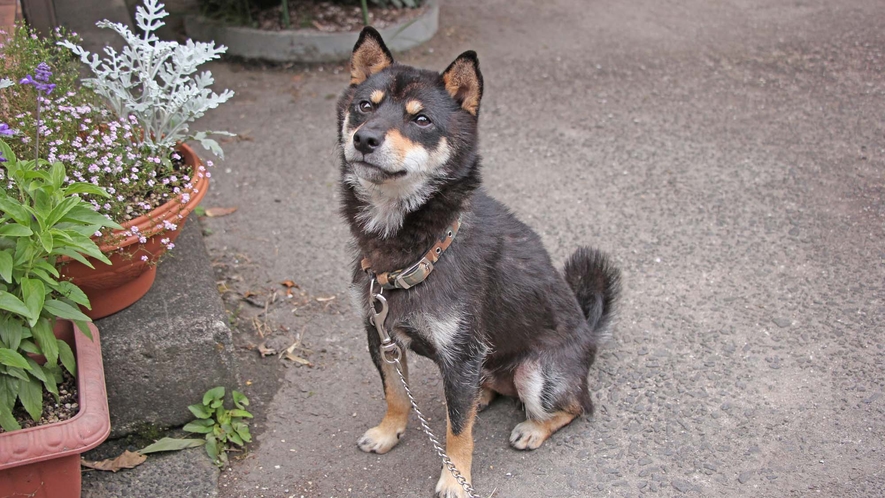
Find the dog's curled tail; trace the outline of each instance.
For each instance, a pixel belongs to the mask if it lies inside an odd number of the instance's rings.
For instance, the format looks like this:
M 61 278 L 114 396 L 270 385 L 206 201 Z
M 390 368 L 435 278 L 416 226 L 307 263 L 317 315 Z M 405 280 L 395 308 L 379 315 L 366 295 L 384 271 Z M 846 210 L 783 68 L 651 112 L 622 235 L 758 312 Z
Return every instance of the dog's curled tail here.
M 564 277 L 574 292 L 591 329 L 599 342 L 604 342 L 610 335 L 610 329 L 614 316 L 614 309 L 620 294 L 620 271 L 612 265 L 608 258 L 600 251 L 586 247 L 580 247 L 566 262 L 564 268 Z

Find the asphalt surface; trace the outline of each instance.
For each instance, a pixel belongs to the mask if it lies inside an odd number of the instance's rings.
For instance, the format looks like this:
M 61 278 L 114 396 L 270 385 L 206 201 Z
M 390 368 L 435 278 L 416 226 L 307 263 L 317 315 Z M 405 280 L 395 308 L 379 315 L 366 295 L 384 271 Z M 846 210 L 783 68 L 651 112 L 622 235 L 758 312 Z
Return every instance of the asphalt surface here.
M 439 34 L 423 48 L 398 56 L 399 61 L 442 70 L 463 50 L 477 50 L 486 84 L 480 125 L 485 186 L 541 235 L 555 262 L 562 262 L 578 245 L 589 244 L 609 252 L 623 273 L 624 294 L 614 338 L 590 372 L 596 414 L 574 422 L 533 453 L 510 450 L 506 437 L 523 416 L 514 402 L 498 401 L 478 417 L 473 482 L 483 497 L 637 496 L 872 497 L 885 495 L 885 337 L 885 12 L 881 0 L 762 0 L 488 1 L 446 0 L 441 6 Z M 338 215 L 335 99 L 349 79 L 337 66 L 274 69 L 227 63 L 212 66 L 219 86 L 234 89 L 238 95 L 201 124 L 242 134 L 226 146 L 228 159 L 216 167 L 204 207 L 239 207 L 229 216 L 205 219 L 206 242 L 232 315 L 255 420 L 256 444 L 220 476 L 221 497 L 430 497 L 441 467 L 415 418 L 399 446 L 386 455 L 365 454 L 356 447 L 356 438 L 379 421 L 384 409 L 380 385 L 347 293 L 350 258 L 348 230 Z M 442 390 L 434 365 L 423 359 L 412 363 L 413 388 L 438 433 L 446 430 Z M 300 338 L 302 348 L 292 351 L 313 366 L 258 355 L 256 346 L 283 348 Z M 297 284 L 286 297 L 285 279 Z

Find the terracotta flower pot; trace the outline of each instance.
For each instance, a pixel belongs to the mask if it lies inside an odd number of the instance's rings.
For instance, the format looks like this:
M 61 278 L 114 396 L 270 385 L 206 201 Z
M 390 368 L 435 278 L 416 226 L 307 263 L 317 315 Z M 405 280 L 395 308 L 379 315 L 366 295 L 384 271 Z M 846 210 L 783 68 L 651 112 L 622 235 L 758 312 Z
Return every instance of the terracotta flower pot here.
M 110 421 L 98 330 L 90 323 L 92 341 L 79 331 L 75 332 L 73 324 L 68 321 L 58 321 L 55 331 L 57 337 L 70 344 L 75 353 L 77 364 L 77 379 L 79 395 L 79 413 L 67 421 L 0 434 L 0 497 L 21 496 L 40 498 L 79 498 L 81 489 L 80 454 L 101 444 L 110 434 Z
M 192 188 L 147 214 L 122 224 L 123 230 L 114 231 L 112 235 L 98 241 L 100 248 L 113 264 L 109 265 L 88 257 L 94 269 L 68 258 L 60 258 L 60 272 L 63 278 L 69 278 L 86 293 L 93 309 L 82 311 L 95 320 L 117 312 L 133 304 L 147 293 L 155 279 L 157 262 L 167 248 L 178 236 L 188 216 L 204 197 L 208 189 L 209 175 L 199 171 L 201 164 L 199 157 L 189 146 L 182 144 L 177 148 L 184 160 L 192 169 Z M 165 228 L 164 223 L 175 225 L 175 229 Z M 148 240 L 143 244 L 139 241 L 142 235 Z

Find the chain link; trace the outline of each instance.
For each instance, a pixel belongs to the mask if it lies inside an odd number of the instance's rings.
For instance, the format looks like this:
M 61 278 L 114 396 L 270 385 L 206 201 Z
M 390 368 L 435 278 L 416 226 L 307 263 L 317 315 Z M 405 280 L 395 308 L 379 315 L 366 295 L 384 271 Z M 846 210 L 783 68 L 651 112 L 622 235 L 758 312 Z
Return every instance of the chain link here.
M 418 407 L 416 401 L 402 372 L 399 355 L 387 363 L 393 363 L 411 404 L 411 405 L 419 419 L 422 429 L 429 439 L 437 454 L 448 469 L 451 474 L 467 494 L 469 498 L 480 498 L 466 478 L 464 478 L 445 451 L 429 426 L 428 421 Z

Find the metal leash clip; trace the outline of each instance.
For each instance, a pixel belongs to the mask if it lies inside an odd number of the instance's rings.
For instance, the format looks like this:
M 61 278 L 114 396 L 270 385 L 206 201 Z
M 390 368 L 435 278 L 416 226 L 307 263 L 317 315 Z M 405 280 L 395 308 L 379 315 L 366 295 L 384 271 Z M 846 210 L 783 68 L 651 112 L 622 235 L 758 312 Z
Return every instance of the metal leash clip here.
M 371 312 L 370 321 L 375 327 L 381 341 L 380 349 L 385 362 L 390 363 L 395 363 L 399 361 L 402 355 L 399 345 L 393 341 L 386 330 L 385 323 L 388 313 L 388 304 L 386 299 L 381 294 L 384 288 L 377 294 L 374 293 L 374 287 L 375 279 L 372 278 L 370 286 L 370 304 Z M 380 311 L 376 309 L 376 303 L 380 303 Z

